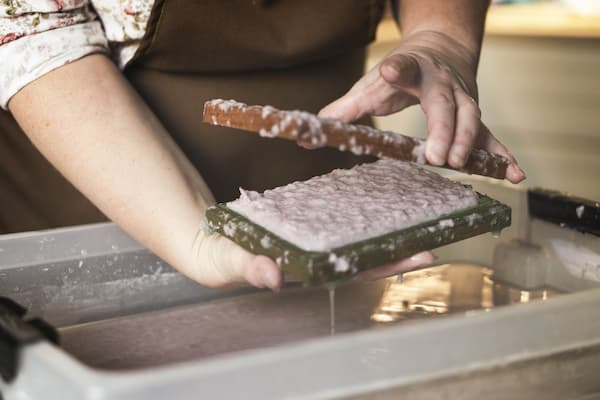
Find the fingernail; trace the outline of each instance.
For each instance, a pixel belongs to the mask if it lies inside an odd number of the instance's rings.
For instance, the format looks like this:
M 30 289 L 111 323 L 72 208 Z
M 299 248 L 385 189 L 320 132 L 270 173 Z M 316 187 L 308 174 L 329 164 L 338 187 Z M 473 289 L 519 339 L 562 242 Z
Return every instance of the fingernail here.
M 434 165 L 441 165 L 445 164 L 445 160 L 444 156 L 445 150 L 445 146 L 438 142 L 427 142 L 426 150 L 426 154 L 429 161 Z
M 454 167 L 461 168 L 464 164 L 464 160 L 460 154 L 455 153 L 451 153 L 449 158 L 451 163 Z
M 329 107 L 326 107 L 319 111 L 318 116 L 320 118 L 324 118 L 335 119 L 334 116 L 334 114 L 330 111 Z
M 280 283 L 280 279 L 279 272 L 271 269 L 270 269 L 263 271 L 263 276 L 264 280 L 263 281 L 266 285 L 268 287 L 275 291 L 279 290 Z
M 426 253 L 419 253 L 412 256 L 410 258 L 411 261 L 418 263 L 421 265 L 426 265 L 431 263 L 437 259 L 437 256 L 432 253 L 424 252 Z
M 384 79 L 385 79 L 389 81 L 396 81 L 398 78 L 400 74 L 400 70 L 398 66 L 393 62 L 386 62 L 382 67 L 384 71 Z
M 464 166 L 469 150 L 466 146 L 462 145 L 455 145 L 452 149 L 449 158 L 452 165 L 458 168 L 462 168 Z
M 510 173 L 513 177 L 516 182 L 512 182 L 514 183 L 518 183 L 526 179 L 526 175 L 524 171 L 517 165 L 515 164 L 511 164 L 508 168 L 507 173 L 507 177 Z

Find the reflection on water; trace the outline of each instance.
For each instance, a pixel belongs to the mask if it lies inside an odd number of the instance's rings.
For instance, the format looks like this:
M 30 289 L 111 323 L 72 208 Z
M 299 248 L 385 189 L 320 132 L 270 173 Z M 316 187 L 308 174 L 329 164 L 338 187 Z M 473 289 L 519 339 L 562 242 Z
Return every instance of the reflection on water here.
M 403 274 L 402 281 L 391 278 L 387 279 L 388 284 L 383 293 L 380 303 L 372 315 L 372 320 L 381 323 L 397 322 L 402 320 L 427 317 L 474 310 L 488 310 L 493 307 L 517 303 L 525 303 L 535 300 L 543 300 L 560 293 L 548 288 L 543 288 L 536 290 L 524 290 L 502 283 L 493 281 L 492 269 L 470 264 L 446 264 Z

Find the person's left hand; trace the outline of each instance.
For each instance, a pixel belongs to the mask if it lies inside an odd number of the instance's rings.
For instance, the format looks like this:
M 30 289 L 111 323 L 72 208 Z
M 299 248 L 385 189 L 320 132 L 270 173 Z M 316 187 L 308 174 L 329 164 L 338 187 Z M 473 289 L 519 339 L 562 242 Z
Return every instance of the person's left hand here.
M 350 122 L 366 115 L 387 115 L 419 103 L 427 117 L 428 134 L 425 155 L 430 164 L 440 166 L 447 163 L 454 168 L 462 168 L 474 146 L 507 157 L 511 162 L 507 172 L 507 179 L 515 184 L 525 179 L 525 175 L 508 149 L 494 137 L 481 121 L 481 112 L 477 102 L 478 96 L 476 78 L 477 55 L 447 35 L 432 31 L 419 31 L 403 39 L 402 44 L 362 77 L 345 95 L 322 109 L 318 116 Z

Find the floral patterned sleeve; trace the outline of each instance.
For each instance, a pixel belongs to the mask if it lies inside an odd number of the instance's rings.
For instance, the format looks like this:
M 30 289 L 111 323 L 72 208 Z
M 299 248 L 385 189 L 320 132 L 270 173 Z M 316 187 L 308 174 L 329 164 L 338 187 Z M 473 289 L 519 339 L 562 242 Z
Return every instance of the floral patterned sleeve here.
M 109 49 L 107 40 L 101 25 L 87 0 L 0 0 L 0 58 L 2 65 L 0 72 L 0 106 L 5 109 L 10 98 L 24 86 L 43 75 L 63 65 L 89 54 L 101 52 L 108 53 Z

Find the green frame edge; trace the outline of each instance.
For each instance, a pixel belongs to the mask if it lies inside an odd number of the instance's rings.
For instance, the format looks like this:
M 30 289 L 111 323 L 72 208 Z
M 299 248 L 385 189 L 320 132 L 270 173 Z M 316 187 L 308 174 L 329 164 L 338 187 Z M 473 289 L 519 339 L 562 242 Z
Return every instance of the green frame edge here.
M 498 232 L 511 225 L 511 208 L 503 203 L 479 193 L 479 201 L 477 205 L 442 216 L 436 219 L 376 237 L 353 243 L 324 252 L 306 251 L 292 244 L 230 209 L 224 204 L 218 204 L 207 209 L 204 223 L 209 232 L 218 232 L 252 253 L 266 256 L 276 261 L 283 271 L 286 277 L 303 281 L 305 285 L 331 285 L 346 280 L 363 271 L 408 257 L 419 252 L 426 251 L 488 232 Z M 336 268 L 335 258 L 343 258 L 342 268 Z

